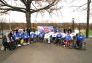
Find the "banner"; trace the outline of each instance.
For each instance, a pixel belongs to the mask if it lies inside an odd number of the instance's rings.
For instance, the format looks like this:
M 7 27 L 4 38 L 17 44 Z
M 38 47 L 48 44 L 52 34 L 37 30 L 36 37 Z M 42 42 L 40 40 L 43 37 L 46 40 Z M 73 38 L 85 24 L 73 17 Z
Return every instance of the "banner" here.
M 53 26 L 38 26 L 37 29 L 38 27 L 38 31 L 48 33 L 48 32 L 52 32 L 54 30 Z

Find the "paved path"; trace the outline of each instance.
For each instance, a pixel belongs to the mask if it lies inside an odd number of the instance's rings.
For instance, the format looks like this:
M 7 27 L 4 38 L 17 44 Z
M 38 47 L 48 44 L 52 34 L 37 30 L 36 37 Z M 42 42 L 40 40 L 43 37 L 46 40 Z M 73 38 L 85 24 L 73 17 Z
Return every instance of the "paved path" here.
M 92 63 L 92 48 L 91 50 L 92 46 L 92 41 L 91 43 L 92 39 L 88 39 L 90 40 L 87 40 L 87 50 L 78 50 L 65 48 L 55 45 L 51 44 L 37 43 L 36 43 L 26 46 L 21 47 L 15 50 L 16 51 L 12 54 L 6 59 L 2 62 L 0 62 L 1 63 Z

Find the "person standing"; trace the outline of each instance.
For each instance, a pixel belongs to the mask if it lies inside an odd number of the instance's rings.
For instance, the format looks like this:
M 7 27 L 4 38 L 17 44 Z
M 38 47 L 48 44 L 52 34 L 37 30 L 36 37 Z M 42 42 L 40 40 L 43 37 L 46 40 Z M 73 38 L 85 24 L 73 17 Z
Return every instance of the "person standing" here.
M 69 27 L 67 31 L 68 33 L 72 33 L 73 32 L 71 28 Z
M 64 29 L 63 32 L 66 33 L 67 33 L 67 29 Z
M 10 47 L 8 42 L 7 41 L 7 37 L 4 35 L 2 39 L 2 43 L 4 47 L 5 52 L 7 48 L 8 49 L 10 50 Z

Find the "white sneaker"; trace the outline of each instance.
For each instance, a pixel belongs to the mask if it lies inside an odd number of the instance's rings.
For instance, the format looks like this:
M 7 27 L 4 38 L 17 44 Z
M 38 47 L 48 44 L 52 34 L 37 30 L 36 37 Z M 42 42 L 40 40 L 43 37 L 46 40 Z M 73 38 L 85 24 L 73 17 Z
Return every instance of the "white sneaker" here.
M 27 44 L 29 45 L 31 43 L 28 42 Z
M 27 45 L 27 43 L 23 43 L 23 45 Z
M 22 45 L 18 44 L 18 48 L 19 47 Z

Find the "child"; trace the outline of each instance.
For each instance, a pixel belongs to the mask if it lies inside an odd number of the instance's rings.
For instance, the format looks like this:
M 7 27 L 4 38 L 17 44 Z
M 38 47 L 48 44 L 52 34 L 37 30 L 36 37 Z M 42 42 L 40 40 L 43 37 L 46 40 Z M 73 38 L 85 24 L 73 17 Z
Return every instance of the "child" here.
M 4 47 L 5 52 L 7 48 L 8 49 L 10 50 L 10 47 L 8 41 L 7 43 L 7 39 L 5 35 L 4 35 L 2 39 L 2 43 Z
M 69 33 L 65 38 L 65 46 L 67 47 L 71 46 L 73 38 Z
M 84 38 L 86 37 L 80 34 L 77 36 L 77 39 L 76 44 L 78 48 L 82 48 L 83 42 L 86 38 Z

